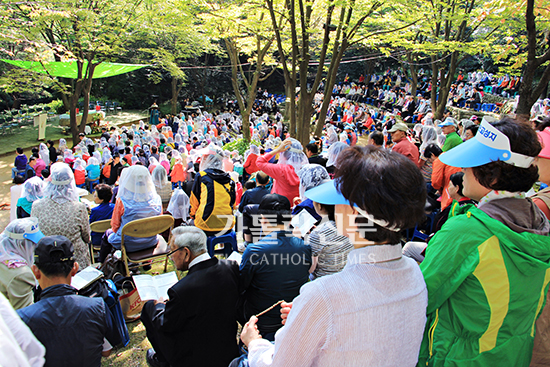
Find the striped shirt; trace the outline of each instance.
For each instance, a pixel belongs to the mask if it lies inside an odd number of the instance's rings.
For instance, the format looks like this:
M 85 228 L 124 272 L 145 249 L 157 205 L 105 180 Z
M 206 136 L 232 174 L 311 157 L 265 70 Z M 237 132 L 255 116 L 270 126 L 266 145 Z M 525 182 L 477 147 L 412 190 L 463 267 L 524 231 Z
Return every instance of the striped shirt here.
M 346 263 L 349 252 L 354 249 L 348 237 L 341 235 L 337 232 L 336 223 L 333 221 L 327 221 L 322 223 L 311 232 L 306 241 L 311 247 L 312 251 L 312 256 L 318 257 L 317 267 L 312 274 L 314 278 L 339 272 L 343 269 Z
M 249 367 L 280 366 L 316 366 L 320 367 L 347 366 L 387 366 L 412 367 L 416 365 L 426 320 L 427 292 L 422 273 L 414 260 L 401 256 L 401 245 L 380 245 L 355 249 L 349 253 L 348 261 L 342 272 L 315 280 L 302 286 L 300 294 L 295 300 L 285 326 L 278 331 L 275 337 L 275 345 L 264 339 L 253 340 L 249 345 Z

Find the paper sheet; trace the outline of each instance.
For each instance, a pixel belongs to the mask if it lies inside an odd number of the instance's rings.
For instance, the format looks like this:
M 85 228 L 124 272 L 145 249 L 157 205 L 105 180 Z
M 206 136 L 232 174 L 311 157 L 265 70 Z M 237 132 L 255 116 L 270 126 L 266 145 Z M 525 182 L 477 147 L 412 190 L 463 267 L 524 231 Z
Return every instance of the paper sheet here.
M 317 221 L 306 209 L 302 210 L 296 215 L 292 217 L 291 222 L 292 226 L 299 229 L 302 236 L 305 236 L 311 229 Z
M 71 286 L 79 290 L 94 282 L 96 280 L 100 278 L 105 274 L 92 266 L 89 266 L 78 273 L 72 278 L 71 282 Z

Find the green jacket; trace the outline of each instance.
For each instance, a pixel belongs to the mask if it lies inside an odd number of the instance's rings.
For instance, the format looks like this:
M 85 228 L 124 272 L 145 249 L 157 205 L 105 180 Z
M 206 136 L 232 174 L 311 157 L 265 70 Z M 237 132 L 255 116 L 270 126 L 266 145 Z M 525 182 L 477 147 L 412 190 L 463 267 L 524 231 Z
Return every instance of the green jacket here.
M 446 136 L 444 144 L 442 147 L 442 151 L 445 152 L 459 145 L 463 142 L 461 138 L 458 134 L 457 132 L 452 132 Z
M 528 366 L 531 358 L 535 329 L 535 322 L 544 305 L 550 279 L 550 237 L 527 232 L 517 233 L 472 205 L 459 206 L 454 202 L 448 220 L 443 227 L 432 239 L 427 247 L 425 260 L 420 264 L 428 290 L 427 322 L 424 337 L 421 347 L 418 366 L 450 366 L 517 367 Z

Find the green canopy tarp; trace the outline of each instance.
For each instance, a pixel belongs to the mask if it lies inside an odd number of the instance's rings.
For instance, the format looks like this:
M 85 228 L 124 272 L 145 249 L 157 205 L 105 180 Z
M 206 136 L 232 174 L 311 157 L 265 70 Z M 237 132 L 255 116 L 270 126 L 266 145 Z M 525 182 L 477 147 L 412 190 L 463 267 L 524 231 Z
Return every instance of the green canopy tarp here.
M 48 73 L 52 76 L 76 79 L 78 70 L 76 61 L 56 62 L 38 62 L 2 59 L 4 62 L 23 68 L 33 71 L 46 74 Z M 126 64 L 102 62 L 94 69 L 93 79 L 105 78 L 126 73 L 148 66 L 149 65 L 135 64 Z M 83 67 L 83 72 L 84 74 L 87 66 L 87 61 L 85 61 Z

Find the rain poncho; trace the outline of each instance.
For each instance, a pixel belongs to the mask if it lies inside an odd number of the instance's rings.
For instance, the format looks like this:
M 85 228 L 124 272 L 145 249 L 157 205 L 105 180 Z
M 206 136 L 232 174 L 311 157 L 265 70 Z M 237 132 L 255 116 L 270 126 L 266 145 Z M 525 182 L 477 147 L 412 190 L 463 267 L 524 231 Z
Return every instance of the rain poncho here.
M 157 165 L 156 165 L 154 169 L 152 171 L 152 181 L 155 187 L 161 188 L 165 186 L 168 182 L 167 177 L 167 173 L 163 166 Z M 151 159 L 157 160 L 154 158 L 149 158 L 151 163 Z
M 155 157 L 150 157 L 149 160 L 149 164 L 148 168 L 150 173 L 152 174 L 155 168 L 160 165 L 158 161 Z
M 103 148 L 102 163 L 106 164 L 112 157 L 110 150 L 107 148 Z
M 67 149 L 65 149 L 64 152 L 64 163 L 65 163 L 69 164 L 74 162 L 75 158 L 71 150 Z
M 7 298 L 14 309 L 19 309 L 33 304 L 34 293 L 33 289 L 36 283 L 36 281 L 30 268 L 34 262 L 34 251 L 36 247 L 36 242 L 43 236 L 38 228 L 38 222 L 36 218 L 25 218 L 14 220 L 8 224 L 0 236 L 0 292 Z M 33 241 L 24 238 L 31 232 L 36 232 L 32 234 Z M 4 341 L 5 335 L 2 336 Z
M 338 135 L 336 131 L 335 127 L 330 124 L 328 124 L 327 129 L 327 136 L 328 144 L 331 145 L 337 142 L 338 142 Z
M 35 231 L 39 232 L 37 219 L 31 216 L 30 218 L 16 219 L 8 224 L 0 236 L 0 264 L 11 268 L 25 265 L 30 266 L 34 264 L 34 251 L 36 247 L 36 243 L 22 237 L 32 228 Z
M 39 148 L 39 155 L 40 157 L 44 162 L 47 167 L 50 164 L 49 151 L 45 143 L 40 143 Z
M 33 202 L 43 197 L 43 182 L 41 178 L 35 176 L 25 181 L 22 187 L 21 197 L 18 199 L 17 204 L 18 209 L 17 212 L 19 218 L 28 217 L 30 216 Z M 19 207 L 23 209 L 25 213 L 20 213 Z
M 51 172 L 50 176 L 46 181 L 47 183 L 43 190 L 44 194 L 44 198 L 49 198 L 58 204 L 62 204 L 71 201 L 78 201 L 79 197 L 78 195 L 73 173 L 70 167 L 64 163 L 56 163 L 51 166 Z
M 60 139 L 59 142 L 58 149 L 60 152 L 64 152 L 68 147 L 67 146 L 66 140 L 64 139 Z
M 295 139 L 291 139 L 292 143 L 288 149 L 284 151 L 279 154 L 279 159 L 278 164 L 286 164 L 291 165 L 294 169 L 296 173 L 306 164 L 308 164 L 308 159 L 306 155 L 303 151 L 303 147 L 299 141 Z
M 422 157 L 423 155 L 426 147 L 431 144 L 435 144 L 438 145 L 438 139 L 437 130 L 432 126 L 423 126 L 421 136 L 422 143 L 419 150 Z
M 172 196 L 168 205 L 167 210 L 175 219 L 182 219 L 186 221 L 189 215 L 189 198 L 187 194 L 181 189 L 177 189 L 173 191 Z
M 328 158 L 326 166 L 328 167 L 333 166 L 337 167 L 337 158 L 341 151 L 350 147 L 346 144 L 341 142 L 337 142 L 335 143 L 329 147 L 328 152 Z
M 326 169 L 322 166 L 318 164 L 305 164 L 302 168 L 298 173 L 298 177 L 300 178 L 300 188 L 299 186 L 300 197 L 303 201 L 307 199 L 304 194 L 308 190 L 318 186 L 326 181 L 330 180 L 330 177 Z
M 162 214 L 162 205 L 160 196 L 156 192 L 151 176 L 146 168 L 140 165 L 136 165 L 123 170 L 121 175 L 117 200 L 114 213 L 118 212 L 116 206 L 123 205 L 124 209 L 124 213 L 120 219 L 120 226 L 115 233 L 111 234 L 108 239 L 109 243 L 115 248 L 120 249 L 122 228 L 128 223 L 134 220 L 156 216 Z M 132 252 L 138 251 L 156 246 L 158 241 L 156 236 L 141 238 L 125 236 L 125 246 L 127 251 Z
M 21 194 L 21 197 L 26 199 L 30 202 L 33 202 L 43 197 L 43 181 L 38 177 L 33 177 L 24 182 L 23 187 Z

